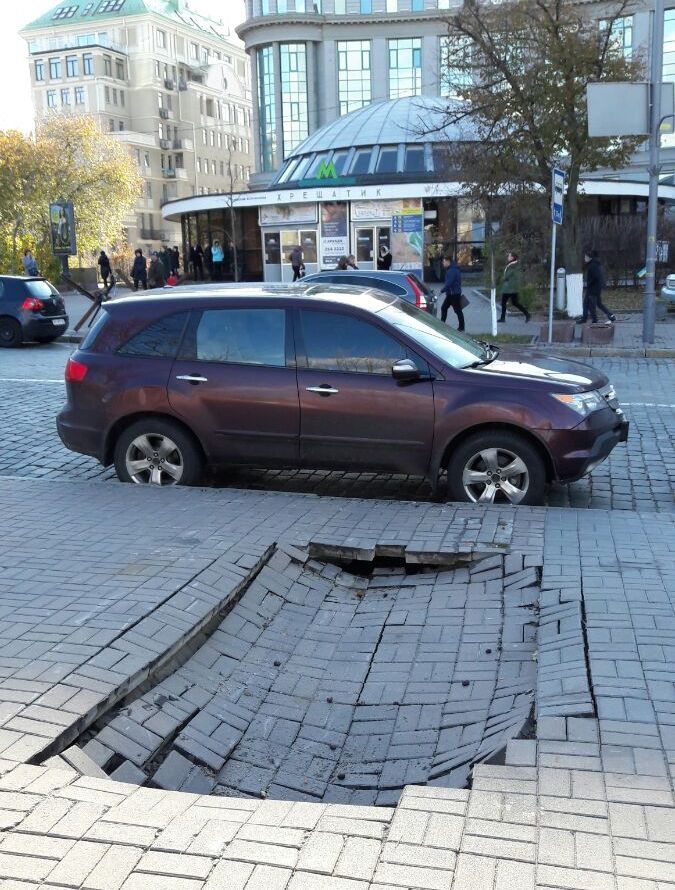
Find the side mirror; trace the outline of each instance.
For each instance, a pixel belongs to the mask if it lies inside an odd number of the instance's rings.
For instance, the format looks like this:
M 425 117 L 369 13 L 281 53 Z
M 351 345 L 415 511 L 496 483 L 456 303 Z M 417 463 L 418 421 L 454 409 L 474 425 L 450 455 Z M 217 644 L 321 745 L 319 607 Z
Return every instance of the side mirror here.
M 420 379 L 421 375 L 420 371 L 415 362 L 409 359 L 404 359 L 394 363 L 392 367 L 392 375 L 395 380 L 406 382 L 412 382 Z

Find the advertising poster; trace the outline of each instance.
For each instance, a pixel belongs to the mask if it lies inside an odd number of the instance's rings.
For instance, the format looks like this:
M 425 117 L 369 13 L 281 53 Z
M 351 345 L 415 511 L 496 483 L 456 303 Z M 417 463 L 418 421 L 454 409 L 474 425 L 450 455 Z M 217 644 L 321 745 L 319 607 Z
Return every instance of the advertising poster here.
M 424 229 L 424 219 L 421 199 L 401 199 L 391 218 L 391 250 L 395 267 L 399 269 L 409 270 L 421 275 L 423 267 Z
M 282 225 L 288 223 L 316 223 L 316 204 L 313 203 L 301 204 L 292 204 L 265 206 L 259 207 L 259 221 L 261 226 L 278 225 Z
M 341 256 L 349 255 L 348 220 L 348 207 L 347 202 L 326 202 L 321 205 L 320 263 L 322 268 L 330 268 L 336 265 Z
M 58 201 L 49 204 L 49 212 L 52 247 L 52 252 L 56 255 L 77 255 L 74 210 L 72 202 Z

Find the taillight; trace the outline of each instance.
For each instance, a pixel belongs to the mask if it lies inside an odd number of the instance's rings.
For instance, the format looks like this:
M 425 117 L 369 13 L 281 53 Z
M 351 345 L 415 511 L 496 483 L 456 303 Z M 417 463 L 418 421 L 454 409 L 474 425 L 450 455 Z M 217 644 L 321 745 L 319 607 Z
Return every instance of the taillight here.
M 72 382 L 81 382 L 85 377 L 88 371 L 88 366 L 83 363 L 69 357 L 65 371 L 65 381 L 69 383 Z
M 408 281 L 412 289 L 415 296 L 415 305 L 419 308 L 425 310 L 427 309 L 427 303 L 426 296 L 412 277 L 408 277 Z
M 40 299 L 33 297 L 27 297 L 24 301 L 21 308 L 27 310 L 35 312 L 41 311 L 44 307 L 43 303 Z

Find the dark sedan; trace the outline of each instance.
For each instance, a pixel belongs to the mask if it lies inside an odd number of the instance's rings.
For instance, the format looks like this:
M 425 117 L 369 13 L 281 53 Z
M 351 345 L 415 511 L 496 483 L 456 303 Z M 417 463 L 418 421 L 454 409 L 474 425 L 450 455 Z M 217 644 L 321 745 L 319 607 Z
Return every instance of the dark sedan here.
M 45 278 L 0 275 L 0 347 L 17 347 L 28 341 L 46 343 L 56 339 L 67 331 L 68 317 L 63 299 L 57 290 Z
M 303 281 L 314 284 L 345 284 L 357 286 L 363 288 L 374 288 L 404 300 L 435 315 L 436 311 L 436 296 L 419 277 L 410 271 L 400 270 L 374 270 L 349 269 L 324 271 L 307 276 Z
M 606 375 L 582 364 L 533 354 L 501 354 L 497 347 L 471 339 L 404 301 L 373 290 L 317 285 L 289 287 L 286 292 L 261 286 L 203 293 L 185 288 L 168 294 L 110 302 L 66 367 L 67 403 L 58 418 L 58 431 L 67 448 L 96 457 L 104 466 L 113 462 L 120 480 L 142 484 L 198 484 L 207 466 L 235 464 L 393 472 L 427 476 L 434 486 L 445 468 L 452 500 L 540 504 L 547 480 L 575 481 L 603 460 L 627 436 L 628 426 Z

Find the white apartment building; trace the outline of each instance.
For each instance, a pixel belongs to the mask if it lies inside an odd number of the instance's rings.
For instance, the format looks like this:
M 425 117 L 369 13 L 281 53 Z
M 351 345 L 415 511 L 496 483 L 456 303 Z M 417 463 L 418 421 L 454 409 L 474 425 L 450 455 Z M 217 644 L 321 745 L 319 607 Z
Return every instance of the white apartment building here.
M 130 147 L 143 178 L 145 191 L 128 223 L 128 242 L 149 252 L 164 243 L 181 244 L 181 226 L 161 218 L 160 207 L 166 202 L 188 196 L 246 190 L 253 162 L 250 64 L 243 47 L 223 23 L 204 16 L 184 0 L 65 0 L 20 31 L 28 46 L 33 99 L 36 121 L 54 112 L 92 113 L 106 130 Z

